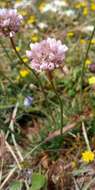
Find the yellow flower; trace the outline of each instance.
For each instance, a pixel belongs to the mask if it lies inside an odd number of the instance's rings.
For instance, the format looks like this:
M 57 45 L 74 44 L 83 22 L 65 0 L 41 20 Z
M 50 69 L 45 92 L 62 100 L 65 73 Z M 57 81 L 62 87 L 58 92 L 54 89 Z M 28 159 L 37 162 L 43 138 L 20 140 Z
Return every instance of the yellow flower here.
M 95 156 L 93 152 L 92 151 L 88 151 L 88 150 L 82 153 L 82 160 L 87 163 L 92 162 L 94 160 Z
M 16 49 L 19 53 L 20 50 L 20 47 L 16 47 Z
M 95 3 L 92 3 L 91 6 L 91 10 L 94 11 L 95 11 Z
M 94 44 L 95 44 L 95 39 L 92 39 L 91 43 Z
M 78 2 L 75 6 L 76 10 L 77 9 L 81 8 L 80 2 L 79 4 Z
M 28 14 L 26 10 L 21 10 L 19 11 L 22 16 L 26 16 Z
M 28 58 L 26 57 L 24 57 L 23 60 L 25 63 L 28 62 Z
M 36 34 L 34 34 L 34 36 L 33 34 L 31 38 L 32 42 L 36 43 L 35 42 L 39 41 L 39 36 Z
M 36 18 L 35 15 L 34 15 L 30 16 L 30 17 L 27 22 L 29 24 L 34 24 L 36 22 Z
M 23 70 L 20 70 L 20 73 L 21 77 L 25 78 L 29 73 L 29 71 L 25 69 L 21 69 Z
M 68 32 L 67 35 L 69 37 L 73 37 L 74 36 L 74 32 Z
M 80 44 L 86 44 L 86 40 L 82 39 L 80 39 Z
M 95 76 L 93 76 L 88 79 L 88 83 L 91 85 L 95 84 Z
M 85 2 L 79 2 L 81 3 L 76 3 L 75 8 L 79 9 L 80 8 L 88 6 L 87 5 L 87 3 Z
M 43 12 L 44 8 L 46 4 L 47 3 L 41 2 L 43 3 L 40 3 L 39 7 L 38 7 L 41 12 Z
M 90 59 L 87 59 L 85 63 L 87 65 L 91 64 L 92 63 Z
M 88 9 L 86 8 L 84 8 L 83 13 L 84 16 L 87 16 L 88 14 Z
M 87 2 L 80 2 L 80 6 L 82 7 L 86 7 L 87 6 Z

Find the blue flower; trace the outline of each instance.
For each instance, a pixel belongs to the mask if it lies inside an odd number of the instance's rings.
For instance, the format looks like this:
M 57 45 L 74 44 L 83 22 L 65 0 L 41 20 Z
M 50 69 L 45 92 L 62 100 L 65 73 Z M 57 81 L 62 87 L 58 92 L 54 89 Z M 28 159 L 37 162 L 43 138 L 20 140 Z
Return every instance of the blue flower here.
M 33 98 L 31 96 L 27 96 L 24 100 L 24 106 L 27 107 L 31 106 L 32 102 L 33 102 Z

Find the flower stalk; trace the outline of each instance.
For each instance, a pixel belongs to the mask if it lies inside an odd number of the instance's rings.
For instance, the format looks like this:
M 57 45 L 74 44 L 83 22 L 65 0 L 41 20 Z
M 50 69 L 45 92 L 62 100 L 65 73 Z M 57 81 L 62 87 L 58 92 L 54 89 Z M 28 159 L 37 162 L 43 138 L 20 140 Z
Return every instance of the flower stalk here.
M 60 135 L 62 135 L 63 129 L 63 103 L 58 93 L 53 81 L 52 73 L 50 72 L 48 72 L 47 75 L 50 82 L 53 90 L 56 95 L 57 98 L 59 102 L 60 108 L 60 118 L 61 124 L 60 131 Z

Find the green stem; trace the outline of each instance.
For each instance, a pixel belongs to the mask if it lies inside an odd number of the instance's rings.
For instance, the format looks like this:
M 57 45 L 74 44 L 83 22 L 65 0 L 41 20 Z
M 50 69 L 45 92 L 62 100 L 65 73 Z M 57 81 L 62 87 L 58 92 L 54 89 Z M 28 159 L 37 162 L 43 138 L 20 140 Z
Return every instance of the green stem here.
M 21 62 L 23 64 L 30 70 L 32 70 L 23 60 L 19 53 L 16 49 L 16 46 L 12 37 L 10 37 L 10 40 L 13 48 L 17 56 Z
M 28 63 L 25 63 L 19 53 L 16 49 L 16 46 L 12 37 L 10 37 L 10 40 L 13 48 L 17 56 L 23 65 L 25 65 L 25 67 L 27 67 L 31 72 L 32 70 L 32 72 L 36 78 L 37 80 L 38 81 L 43 93 L 45 94 L 44 89 L 38 76 L 38 74 L 36 74 L 36 72 L 31 68 L 26 64 Z
M 54 91 L 59 102 L 60 108 L 60 118 L 61 124 L 60 131 L 60 135 L 62 135 L 63 129 L 63 103 L 59 95 L 55 86 L 51 77 L 49 77 L 49 80 L 51 84 L 53 91 Z M 50 74 L 50 73 L 49 72 L 49 74 Z
M 83 60 L 82 68 L 81 73 L 81 95 L 83 91 L 83 83 L 84 79 L 85 67 L 85 63 L 88 57 L 88 54 L 91 46 L 91 42 L 93 38 L 95 31 L 95 25 L 91 34 L 89 42 L 85 56 Z
M 7 76 L 6 76 L 2 70 L 0 70 L 0 75 L 1 75 L 7 80 L 8 80 L 13 87 L 15 86 L 12 80 Z M 6 54 L 6 55 L 11 62 L 12 60 L 9 55 L 7 50 L 1 41 L 0 42 L 1 46 L 3 49 L 3 50 Z

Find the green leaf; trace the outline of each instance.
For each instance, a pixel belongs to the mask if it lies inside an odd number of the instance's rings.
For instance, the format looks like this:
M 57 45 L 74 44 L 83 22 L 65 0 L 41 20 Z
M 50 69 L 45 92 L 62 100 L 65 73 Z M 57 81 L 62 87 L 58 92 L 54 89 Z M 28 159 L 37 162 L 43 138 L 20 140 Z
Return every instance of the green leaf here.
M 10 186 L 10 190 L 21 190 L 22 184 L 22 182 L 20 181 L 14 181 Z
M 33 173 L 32 178 L 32 185 L 30 189 L 31 190 L 39 190 L 44 186 L 46 181 L 45 176 L 42 175 L 38 173 Z

